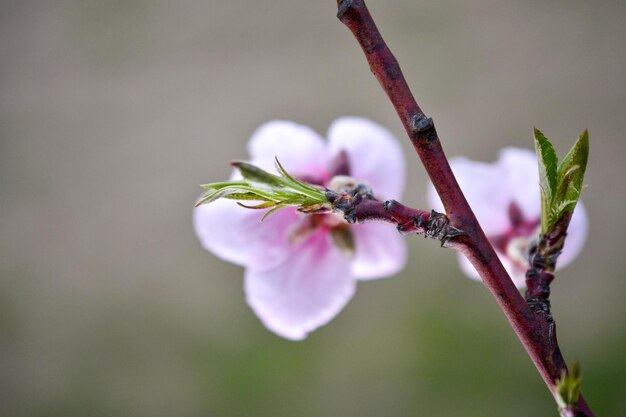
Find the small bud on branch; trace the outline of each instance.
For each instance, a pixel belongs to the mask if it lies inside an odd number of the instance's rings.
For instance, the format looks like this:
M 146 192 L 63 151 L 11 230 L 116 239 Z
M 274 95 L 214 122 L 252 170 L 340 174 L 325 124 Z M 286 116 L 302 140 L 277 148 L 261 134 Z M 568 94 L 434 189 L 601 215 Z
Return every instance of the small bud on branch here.
M 220 198 L 236 200 L 246 200 L 261 201 L 261 204 L 251 206 L 239 203 L 243 207 L 251 209 L 261 209 L 270 208 L 263 219 L 277 210 L 284 207 L 291 206 L 297 207 L 305 212 L 329 211 L 327 206 L 328 201 L 321 188 L 295 179 L 287 173 L 276 158 L 276 166 L 280 176 L 269 173 L 251 164 L 244 162 L 233 162 L 231 165 L 238 169 L 242 175 L 244 179 L 235 181 L 205 184 L 201 186 L 208 190 L 197 203 L 195 207 L 212 202 Z
M 556 388 L 557 394 L 556 398 L 560 413 L 562 417 L 577 417 L 576 408 L 580 395 L 580 390 L 582 379 L 579 363 L 576 361 L 571 364 L 569 372 L 564 370 L 563 371 L 560 378 L 556 382 Z

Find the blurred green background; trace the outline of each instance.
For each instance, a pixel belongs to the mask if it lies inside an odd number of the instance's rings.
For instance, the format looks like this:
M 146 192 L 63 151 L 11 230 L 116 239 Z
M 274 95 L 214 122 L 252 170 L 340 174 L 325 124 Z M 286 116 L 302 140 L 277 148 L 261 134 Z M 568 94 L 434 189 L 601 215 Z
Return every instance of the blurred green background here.
M 460 275 L 454 254 L 429 240 L 408 237 L 412 255 L 407 269 L 394 278 L 361 284 L 356 297 L 336 319 L 301 343 L 285 341 L 265 330 L 243 301 L 242 269 L 223 262 L 201 249 L 191 228 L 191 211 L 200 183 L 224 179 L 229 173 L 227 161 L 246 156 L 245 144 L 257 125 L 274 118 L 292 119 L 324 133 L 331 120 L 342 115 L 364 115 L 388 127 L 404 142 L 410 181 L 405 202 L 425 208 L 425 175 L 391 107 L 370 72 L 352 35 L 335 19 L 336 2 L 292 0 L 251 1 L 44 0 L 0 3 L 0 416 L 557 416 L 551 397 L 485 287 Z M 434 118 L 448 154 L 492 161 L 503 146 L 532 147 L 531 127 L 540 127 L 562 155 L 584 127 L 589 129 L 592 142 L 584 201 L 592 218 L 590 234 L 583 256 L 559 274 L 552 290 L 561 346 L 567 359 L 580 358 L 584 377 L 583 390 L 598 416 L 626 415 L 626 296 L 624 234 L 626 121 L 626 1 L 553 0 L 370 1 L 371 10 L 425 111 Z

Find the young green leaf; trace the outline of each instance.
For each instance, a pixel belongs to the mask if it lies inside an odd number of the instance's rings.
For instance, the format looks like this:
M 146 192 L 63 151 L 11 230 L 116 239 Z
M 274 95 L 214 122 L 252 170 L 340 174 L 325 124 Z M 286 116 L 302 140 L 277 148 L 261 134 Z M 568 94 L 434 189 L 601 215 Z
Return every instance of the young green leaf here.
M 584 131 L 559 165 L 555 151 L 550 142 L 536 127 L 534 131 L 536 151 L 538 158 L 541 194 L 541 228 L 544 235 L 552 230 L 559 221 L 566 230 L 571 215 L 576 207 L 583 185 L 583 180 L 589 153 L 589 142 L 588 131 Z
M 247 205 L 240 202 L 237 202 L 238 205 L 245 208 L 252 209 L 263 209 L 272 207 L 276 206 L 276 203 L 272 201 L 266 201 L 268 202 L 263 202 L 259 204 L 255 205 Z
M 222 186 L 216 189 L 209 189 L 203 196 L 199 202 L 197 202 L 196 207 L 205 204 L 210 203 L 220 198 L 227 198 L 241 200 L 239 199 L 248 200 L 271 200 L 271 198 L 266 194 L 259 190 L 256 190 L 246 185 L 246 186 L 237 184 L 230 186 Z
M 588 160 L 589 148 L 589 139 L 587 130 L 585 130 L 558 166 L 558 185 L 554 196 L 554 200 L 560 203 L 565 202 L 572 203 L 560 210 L 559 217 L 569 211 L 573 211 L 576 203 L 578 200 L 583 187 L 583 180 Z
M 563 372 L 560 379 L 556 381 L 557 402 L 560 409 L 566 409 L 575 406 L 577 403 L 580 395 L 580 391 L 582 380 L 579 363 L 576 360 L 571 366 L 570 373 Z
M 305 212 L 311 210 L 323 210 L 328 201 L 323 189 L 300 181 L 292 177 L 276 160 L 279 175 L 272 174 L 246 162 L 237 162 L 231 163 L 242 173 L 243 179 L 234 181 L 211 183 L 202 185 L 207 191 L 195 206 L 210 203 L 220 198 L 236 200 L 252 200 L 261 202 L 255 205 L 246 205 L 239 203 L 242 207 L 253 209 L 271 208 L 263 217 L 263 219 L 277 210 L 289 206 L 294 206 Z
M 545 233 L 550 226 L 550 222 L 553 198 L 557 187 L 557 173 L 558 161 L 555 150 L 549 140 L 544 136 L 542 132 L 535 128 L 534 131 L 535 147 L 538 160 L 541 194 L 542 233 Z
M 266 212 L 261 219 L 261 221 L 264 221 L 267 217 L 275 212 L 280 209 L 286 207 L 286 205 L 278 204 L 280 205 L 277 205 Z
M 313 199 L 319 192 L 319 188 L 310 185 L 299 181 L 293 178 L 284 168 L 277 158 L 275 158 L 275 164 L 277 169 L 284 179 L 293 187 L 297 189 L 304 194 L 312 197 Z
M 262 169 L 248 163 L 240 161 L 237 161 L 230 164 L 238 169 L 246 181 L 257 184 L 275 188 L 280 188 L 284 187 L 284 181 L 279 177 L 263 170 Z

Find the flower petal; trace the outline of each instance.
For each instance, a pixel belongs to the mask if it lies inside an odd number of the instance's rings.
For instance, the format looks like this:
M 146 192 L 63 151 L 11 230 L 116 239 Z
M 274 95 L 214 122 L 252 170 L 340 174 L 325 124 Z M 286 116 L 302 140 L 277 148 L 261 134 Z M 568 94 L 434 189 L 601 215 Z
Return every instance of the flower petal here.
M 575 209 L 568 227 L 567 236 L 564 245 L 562 253 L 559 257 L 557 263 L 557 269 L 560 269 L 568 265 L 576 258 L 583 248 L 588 232 L 588 216 L 585 208 L 580 200 Z
M 503 260 L 503 265 L 509 274 L 515 286 L 519 289 L 526 288 L 526 272 L 521 270 L 514 267 L 509 263 Z
M 397 273 L 404 268 L 407 258 L 407 250 L 406 243 L 403 237 L 399 234 L 395 228 L 387 224 L 381 224 L 370 223 L 366 224 L 358 224 L 351 227 L 353 233 L 356 246 L 355 257 L 351 265 L 352 274 L 357 278 L 363 280 L 373 279 L 386 277 Z
M 262 270 L 274 267 L 285 260 L 290 251 L 289 232 L 299 220 L 299 214 L 292 208 L 284 208 L 274 213 L 261 222 L 265 210 L 257 210 L 247 209 L 239 206 L 232 200 L 221 199 L 211 203 L 202 205 L 194 209 L 193 218 L 194 228 L 203 247 L 222 259 L 241 265 L 253 267 L 258 270 Z
M 506 256 L 499 252 L 496 253 L 517 288 L 521 288 L 525 287 L 525 271 L 515 267 L 514 265 Z M 482 281 L 477 271 L 466 257 L 461 253 L 457 254 L 460 268 L 465 275 L 477 281 Z
M 261 271 L 251 268 L 246 270 L 244 287 L 248 303 L 267 328 L 286 339 L 301 340 L 310 332 L 327 323 L 341 310 L 352 297 L 355 291 L 356 283 L 350 272 L 348 260 L 330 243 L 330 237 L 326 231 L 320 229 L 308 239 L 293 246 L 291 254 L 284 263 L 274 269 Z
M 255 131 L 248 144 L 248 151 L 254 164 L 271 172 L 275 172 L 274 166 L 276 157 L 289 173 L 295 175 L 306 175 L 325 179 L 327 175 L 327 167 L 329 160 L 327 148 L 324 139 L 313 130 L 308 127 L 289 121 L 276 120 L 264 124 Z
M 515 148 L 505 148 L 500 153 L 499 161 L 492 164 L 471 161 L 464 158 L 455 158 L 451 160 L 451 166 L 457 179 L 487 236 L 491 237 L 506 233 L 512 225 L 508 216 L 508 207 L 513 200 L 521 210 L 526 221 L 533 221 L 539 219 L 541 214 L 539 179 L 536 155 L 530 150 Z M 587 215 L 582 203 L 579 203 L 573 215 L 562 255 L 557 263 L 557 270 L 568 265 L 582 249 L 587 234 L 588 224 Z M 525 269 L 520 267 L 504 254 L 497 252 L 500 260 L 518 288 L 525 287 Z M 464 256 L 459 255 L 459 263 L 463 272 L 471 278 L 479 279 L 478 273 Z M 428 200 L 435 210 L 444 210 L 435 190 L 431 183 L 428 192 Z
M 508 231 L 510 224 L 508 216 L 508 207 L 513 198 L 512 194 L 513 190 L 507 186 L 506 182 L 502 178 L 502 169 L 497 165 L 474 161 L 461 157 L 450 159 L 450 165 L 461 188 L 468 202 L 472 208 L 482 228 L 487 236 L 499 235 Z M 443 206 L 431 182 L 428 191 L 428 202 L 435 210 L 443 212 Z
M 457 255 L 459 266 L 462 272 L 467 276 L 477 281 L 481 281 L 479 274 L 467 258 L 463 254 L 459 252 Z
M 380 194 L 379 198 L 390 199 L 400 199 L 405 186 L 405 163 L 401 146 L 397 139 L 387 130 L 381 126 L 369 120 L 355 117 L 344 117 L 334 121 L 329 128 L 328 136 L 331 154 L 336 155 L 342 150 L 346 150 L 350 162 L 351 172 L 350 176 L 358 180 L 364 180 L 370 184 L 375 194 Z
M 512 196 L 514 200 L 523 213 L 526 220 L 532 220 L 540 218 L 541 214 L 541 207 L 539 177 L 537 161 L 537 157 L 533 151 L 526 149 L 509 147 L 503 149 L 500 153 L 500 157 L 497 163 L 502 171 L 502 179 L 512 191 Z

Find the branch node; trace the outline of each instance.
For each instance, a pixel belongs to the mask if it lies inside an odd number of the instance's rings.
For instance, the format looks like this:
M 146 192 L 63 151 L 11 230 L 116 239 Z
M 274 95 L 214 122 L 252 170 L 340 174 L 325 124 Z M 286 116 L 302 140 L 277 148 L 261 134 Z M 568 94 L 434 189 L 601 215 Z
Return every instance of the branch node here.
M 546 298 L 536 297 L 531 297 L 527 299 L 528 305 L 532 311 L 540 316 L 545 320 L 548 325 L 548 333 L 547 337 L 549 345 L 551 349 L 555 347 L 556 343 L 555 336 L 555 327 L 556 327 L 554 319 L 551 313 L 551 305 L 550 301 Z
M 415 232 L 415 230 L 412 222 L 408 222 L 406 223 L 398 224 L 396 227 L 397 231 L 403 236 L 409 235 L 410 233 Z
M 348 11 L 353 8 L 354 4 L 354 0 L 338 0 L 338 8 L 337 17 L 339 20 L 343 20 L 345 18 Z
M 343 216 L 345 220 L 346 220 L 348 224 L 354 224 L 357 222 L 356 209 L 352 208 L 345 211 L 344 212 Z
M 423 141 L 430 142 L 438 140 L 438 136 L 432 118 L 426 116 L 420 112 L 412 117 L 410 124 L 411 136 L 414 141 Z
M 440 241 L 442 247 L 450 240 L 460 236 L 466 235 L 466 233 L 450 225 L 450 221 L 446 215 L 432 210 L 428 219 L 428 220 L 424 228 L 424 218 L 420 215 L 416 216 L 413 221 L 415 226 L 419 228 L 423 227 L 425 230 L 424 233 L 425 237 L 429 237 Z

